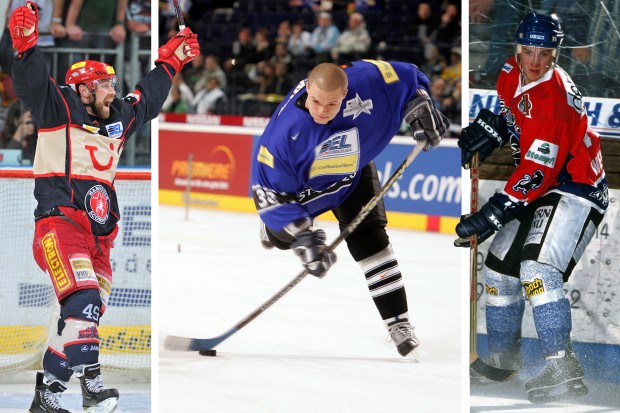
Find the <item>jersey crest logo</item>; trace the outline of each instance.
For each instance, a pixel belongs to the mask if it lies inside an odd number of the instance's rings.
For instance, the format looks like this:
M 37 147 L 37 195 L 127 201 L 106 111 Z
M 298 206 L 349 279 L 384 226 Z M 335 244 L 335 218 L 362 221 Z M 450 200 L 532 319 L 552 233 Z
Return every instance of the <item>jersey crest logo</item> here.
M 343 112 L 343 117 L 353 116 L 353 119 L 356 119 L 360 114 L 365 113 L 371 116 L 371 109 L 373 109 L 373 104 L 372 99 L 362 100 L 356 92 L 356 97 L 346 102 L 346 106 Z
M 106 190 L 102 185 L 95 185 L 87 192 L 84 203 L 86 208 L 87 213 L 92 220 L 100 224 L 104 224 L 108 220 L 110 200 Z
M 544 174 L 540 170 L 536 170 L 532 176 L 527 174 L 516 183 L 512 188 L 515 192 L 522 192 L 525 196 L 530 190 L 532 191 L 540 187 L 542 184 L 544 178 Z
M 520 112 L 524 114 L 527 118 L 531 118 L 531 114 L 532 104 L 529 98 L 529 93 L 528 95 L 527 93 L 522 96 L 521 100 L 518 104 L 518 108 Z

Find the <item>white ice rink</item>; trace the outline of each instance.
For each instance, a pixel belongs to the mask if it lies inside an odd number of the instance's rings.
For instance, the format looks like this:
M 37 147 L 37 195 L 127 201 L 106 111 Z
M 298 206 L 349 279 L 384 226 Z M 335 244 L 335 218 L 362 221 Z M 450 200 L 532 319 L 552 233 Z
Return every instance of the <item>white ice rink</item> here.
M 389 234 L 404 277 L 412 320 L 422 344 L 419 349 L 421 363 L 413 363 L 399 357 L 393 343 L 386 342 L 387 333 L 368 292 L 364 277 L 343 243 L 337 250 L 339 260 L 323 280 L 309 276 L 259 317 L 217 347 L 217 357 L 206 357 L 190 352 L 160 351 L 159 388 L 159 412 L 193 411 L 214 413 L 397 412 L 435 413 L 462 411 L 461 346 L 461 304 L 467 300 L 462 297 L 459 255 L 450 236 L 391 229 Z M 160 339 L 169 334 L 206 338 L 219 335 L 242 319 L 298 274 L 302 267 L 291 251 L 263 250 L 258 240 L 258 215 L 193 209 L 187 222 L 182 208 L 160 207 L 159 252 L 154 264 L 160 267 L 157 294 Z M 337 234 L 336 223 L 322 221 L 317 224 L 328 232 L 328 244 Z

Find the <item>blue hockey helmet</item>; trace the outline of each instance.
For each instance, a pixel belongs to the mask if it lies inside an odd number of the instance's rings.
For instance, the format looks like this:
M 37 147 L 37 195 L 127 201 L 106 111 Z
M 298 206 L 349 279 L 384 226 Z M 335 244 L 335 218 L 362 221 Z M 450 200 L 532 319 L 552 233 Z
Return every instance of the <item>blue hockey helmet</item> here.
M 547 15 L 530 12 L 521 20 L 516 32 L 516 43 L 519 45 L 555 49 L 559 50 L 564 37 L 558 16 L 554 14 Z

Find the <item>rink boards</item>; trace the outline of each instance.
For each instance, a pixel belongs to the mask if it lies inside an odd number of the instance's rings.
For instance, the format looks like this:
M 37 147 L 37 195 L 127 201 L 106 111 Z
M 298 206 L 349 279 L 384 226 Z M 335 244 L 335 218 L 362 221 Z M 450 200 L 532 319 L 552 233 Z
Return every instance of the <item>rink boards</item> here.
M 161 122 L 159 128 L 159 203 L 170 205 L 186 205 L 189 200 L 189 206 L 256 213 L 250 191 L 250 165 L 262 128 L 182 124 Z M 432 149 L 418 157 L 386 195 L 385 202 L 389 222 L 392 227 L 447 233 L 452 233 L 460 215 L 461 193 L 461 177 L 459 163 L 460 153 L 455 140 L 446 140 L 437 148 Z M 382 182 L 388 178 L 400 165 L 413 147 L 415 141 L 410 137 L 397 136 L 375 161 Z M 330 214 L 324 214 L 325 219 L 332 219 Z M 190 154 L 192 166 L 189 171 Z

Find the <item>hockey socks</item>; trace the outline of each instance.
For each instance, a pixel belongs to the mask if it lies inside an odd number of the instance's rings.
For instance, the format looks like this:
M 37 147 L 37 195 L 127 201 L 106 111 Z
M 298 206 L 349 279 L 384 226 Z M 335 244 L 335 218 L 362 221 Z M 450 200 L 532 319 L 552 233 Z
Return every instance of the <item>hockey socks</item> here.
M 519 279 L 500 273 L 485 267 L 486 313 L 486 322 L 488 337 L 488 343 L 489 350 L 493 353 L 502 353 L 508 351 L 513 351 L 521 337 L 521 322 L 524 310 L 524 302 L 521 284 Z
M 393 252 L 391 245 L 389 245 L 381 251 L 358 262 L 364 272 L 371 296 L 383 320 L 398 316 L 408 311 L 407 302 L 403 279 L 396 259 Z
M 64 352 L 62 337 L 60 335 L 56 335 L 51 339 L 49 343 L 43 359 L 43 366 L 44 370 L 60 380 L 64 382 L 68 382 L 74 372 L 71 368 Z
M 526 293 L 533 307 L 533 316 L 536 329 L 544 354 L 548 356 L 567 349 L 569 345 L 572 324 L 569 301 L 564 297 L 562 274 L 556 269 L 548 265 L 532 261 L 524 261 L 521 265 L 521 281 Z

